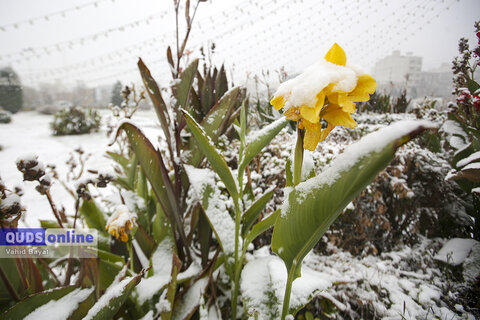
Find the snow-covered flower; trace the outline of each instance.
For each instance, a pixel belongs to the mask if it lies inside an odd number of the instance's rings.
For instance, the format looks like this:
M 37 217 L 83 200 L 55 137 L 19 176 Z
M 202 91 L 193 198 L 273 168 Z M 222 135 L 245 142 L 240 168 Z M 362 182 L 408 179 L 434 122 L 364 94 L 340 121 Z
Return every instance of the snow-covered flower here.
M 123 205 L 119 205 L 116 209 L 114 213 L 110 216 L 107 222 L 106 229 L 109 233 L 117 239 L 119 239 L 124 242 L 128 242 L 128 233 L 136 224 L 136 218 L 137 220 L 136 214 L 130 211 L 127 206 Z
M 305 129 L 304 148 L 314 151 L 319 141 L 325 139 L 335 126 L 356 127 L 356 122 L 350 115 L 356 111 L 355 102 L 369 101 L 370 95 L 376 91 L 376 82 L 374 78 L 355 66 L 347 65 L 347 59 L 344 51 L 336 42 L 326 54 L 325 58 L 318 61 L 307 69 L 300 75 L 281 84 L 275 93 L 271 103 L 277 110 L 284 109 L 284 114 L 289 120 L 298 121 L 299 129 Z M 327 127 L 323 129 L 320 119 L 324 119 L 328 123 Z

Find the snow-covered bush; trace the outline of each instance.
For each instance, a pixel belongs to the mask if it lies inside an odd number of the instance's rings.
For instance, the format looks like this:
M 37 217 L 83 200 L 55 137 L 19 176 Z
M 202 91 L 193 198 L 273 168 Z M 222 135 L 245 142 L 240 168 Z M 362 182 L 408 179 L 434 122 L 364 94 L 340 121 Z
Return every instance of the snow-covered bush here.
M 61 110 L 54 114 L 54 119 L 50 125 L 54 135 L 73 135 L 90 133 L 99 130 L 101 118 L 98 112 L 92 109 L 81 108 L 77 106 L 72 106 Z
M 5 123 L 10 123 L 12 119 L 11 116 L 10 112 L 7 111 L 0 108 L 0 124 Z

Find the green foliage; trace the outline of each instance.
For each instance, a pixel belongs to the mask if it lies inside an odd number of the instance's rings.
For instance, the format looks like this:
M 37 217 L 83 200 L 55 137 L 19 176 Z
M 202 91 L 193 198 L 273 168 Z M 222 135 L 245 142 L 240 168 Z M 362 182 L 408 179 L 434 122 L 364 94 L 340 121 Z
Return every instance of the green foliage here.
M 8 67 L 0 69 L 0 107 L 12 113 L 16 113 L 22 108 L 23 104 L 23 90 L 18 76 L 12 68 Z
M 362 112 L 369 111 L 371 112 L 386 113 L 390 111 L 391 96 L 388 94 L 383 94 L 376 92 L 374 92 L 370 97 L 369 101 L 360 103 L 358 105 L 358 110 Z
M 406 89 L 403 89 L 398 97 L 396 97 L 392 104 L 392 112 L 395 113 L 405 113 L 411 101 L 412 100 L 407 98 L 407 93 Z
M 72 135 L 85 134 L 97 131 L 99 130 L 101 118 L 98 112 L 92 109 L 85 109 L 75 106 L 63 109 L 54 114 L 54 118 L 50 125 L 54 135 L 58 136 L 63 135 Z
M 398 147 L 427 129 L 421 122 L 407 133 L 385 129 L 385 134 L 388 138 L 371 151 L 365 150 L 370 144 L 369 139 L 377 139 L 383 135 L 382 130 L 365 137 L 354 145 L 341 156 L 327 169 L 317 176 L 297 185 L 286 192 L 286 203 L 282 209 L 282 215 L 276 220 L 272 238 L 272 250 L 280 256 L 285 263 L 288 273 L 287 285 L 283 316 L 288 313 L 289 298 L 292 281 L 300 276 L 302 261 L 348 204 L 370 183 L 377 174 L 387 166 L 392 159 Z M 349 151 L 354 153 L 358 158 L 350 159 Z M 340 164 L 335 166 L 335 162 Z

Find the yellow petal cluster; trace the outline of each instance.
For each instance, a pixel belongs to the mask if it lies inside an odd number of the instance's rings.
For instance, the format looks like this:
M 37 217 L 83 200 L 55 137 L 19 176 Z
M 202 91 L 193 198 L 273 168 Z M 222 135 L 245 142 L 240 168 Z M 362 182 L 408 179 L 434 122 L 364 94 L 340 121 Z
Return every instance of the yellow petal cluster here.
M 284 114 L 288 120 L 297 121 L 300 129 L 305 129 L 304 148 L 313 151 L 319 142 L 324 140 L 336 126 L 343 126 L 354 129 L 356 122 L 350 115 L 356 111 L 355 102 L 369 101 L 370 95 L 376 91 L 376 82 L 373 77 L 352 66 L 347 66 L 347 59 L 344 51 L 336 42 L 326 54 L 325 59 L 320 61 L 300 75 L 283 83 L 279 88 L 270 102 L 276 110 L 284 109 Z M 325 120 L 327 124 L 326 128 L 322 128 L 321 118 Z
M 121 205 L 116 208 L 115 212 L 111 215 L 107 222 L 106 229 L 109 233 L 117 239 L 119 239 L 124 242 L 128 242 L 128 233 L 136 224 L 136 216 L 132 213 L 129 210 L 125 205 Z

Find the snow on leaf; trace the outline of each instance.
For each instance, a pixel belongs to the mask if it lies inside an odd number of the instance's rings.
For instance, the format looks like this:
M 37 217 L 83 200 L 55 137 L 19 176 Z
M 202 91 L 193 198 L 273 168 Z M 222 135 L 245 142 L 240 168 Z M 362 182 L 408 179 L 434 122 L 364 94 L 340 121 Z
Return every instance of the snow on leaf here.
M 88 296 L 93 292 L 93 288 L 89 288 L 83 289 L 79 288 L 57 300 L 52 300 L 36 309 L 23 319 L 28 320 L 45 319 L 54 320 L 60 320 L 67 319 L 78 307 L 80 303 L 87 299 Z

